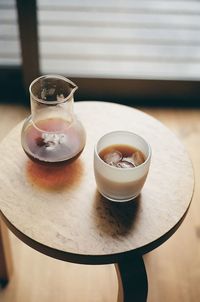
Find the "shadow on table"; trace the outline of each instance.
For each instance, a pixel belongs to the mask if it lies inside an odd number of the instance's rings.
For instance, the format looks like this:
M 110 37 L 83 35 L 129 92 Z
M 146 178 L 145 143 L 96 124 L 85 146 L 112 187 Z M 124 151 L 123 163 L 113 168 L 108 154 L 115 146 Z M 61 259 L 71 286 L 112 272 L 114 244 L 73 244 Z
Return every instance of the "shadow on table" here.
M 110 201 L 104 197 L 97 191 L 95 200 L 96 200 L 94 207 L 95 211 L 95 217 L 97 226 L 99 230 L 113 237 L 124 235 L 131 231 L 134 227 L 135 222 L 137 219 L 137 215 L 140 205 L 140 195 L 135 199 L 128 202 L 114 202 Z
M 30 182 L 39 187 L 46 190 L 56 191 L 59 190 L 67 190 L 72 188 L 78 185 L 82 177 L 84 168 L 83 165 L 82 161 L 79 159 L 72 164 L 61 166 L 50 166 L 40 165 L 30 161 L 27 162 L 26 170 L 27 176 Z

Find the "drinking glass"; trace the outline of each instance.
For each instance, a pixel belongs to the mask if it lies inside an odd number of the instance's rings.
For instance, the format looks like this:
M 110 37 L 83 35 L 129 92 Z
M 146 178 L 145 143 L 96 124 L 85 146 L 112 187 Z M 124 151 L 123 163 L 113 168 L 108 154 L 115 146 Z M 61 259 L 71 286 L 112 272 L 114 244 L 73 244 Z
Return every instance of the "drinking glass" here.
M 99 191 L 103 196 L 112 201 L 122 202 L 131 200 L 137 197 L 141 191 L 146 179 L 149 169 L 151 157 L 151 149 L 149 144 L 140 136 L 134 133 L 126 131 L 115 131 L 106 134 L 100 138 L 95 147 L 94 154 L 94 171 L 97 187 Z M 126 145 L 137 149 L 141 151 L 145 157 L 145 161 L 137 166 L 133 167 L 125 168 L 119 168 L 113 165 L 110 165 L 103 160 L 99 155 L 102 150 L 113 145 Z

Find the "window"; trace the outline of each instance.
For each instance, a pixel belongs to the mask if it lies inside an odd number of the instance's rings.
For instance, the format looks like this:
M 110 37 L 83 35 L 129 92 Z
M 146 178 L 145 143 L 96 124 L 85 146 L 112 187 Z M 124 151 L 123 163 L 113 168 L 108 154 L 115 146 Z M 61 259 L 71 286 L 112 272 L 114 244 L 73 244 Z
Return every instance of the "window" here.
M 194 102 L 198 100 L 200 72 L 200 23 L 199 19 L 200 9 L 200 1 L 191 0 L 143 0 L 139 1 L 135 0 L 60 0 L 56 1 L 42 0 L 37 0 L 37 28 L 39 40 L 35 41 L 36 36 L 27 20 L 33 19 L 33 11 L 30 7 L 35 1 L 28 1 L 16 0 L 23 10 L 22 17 L 22 27 L 26 37 L 22 40 L 25 52 L 22 47 L 24 73 L 26 85 L 30 82 L 30 79 L 38 73 L 55 73 L 62 74 L 76 81 L 80 88 L 78 98 L 101 99 L 123 102 L 134 105 L 139 103 L 158 104 L 166 103 L 177 104 L 191 104 L 191 97 Z M 5 27 L 0 30 L 0 41 L 3 45 L 0 55 L 0 63 L 4 66 L 3 61 L 17 67 L 20 63 L 20 53 L 17 39 L 16 16 L 14 0 L 2 0 L 0 6 L 1 24 Z M 38 44 L 39 55 L 35 56 L 36 50 Z

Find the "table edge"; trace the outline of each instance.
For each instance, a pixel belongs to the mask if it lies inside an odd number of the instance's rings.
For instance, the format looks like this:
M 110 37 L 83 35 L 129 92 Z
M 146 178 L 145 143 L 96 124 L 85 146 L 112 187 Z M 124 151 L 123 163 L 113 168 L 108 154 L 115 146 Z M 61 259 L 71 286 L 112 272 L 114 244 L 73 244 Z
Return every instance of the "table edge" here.
M 29 237 L 16 228 L 6 217 L 0 209 L 0 216 L 7 226 L 12 233 L 18 238 L 30 247 L 38 251 L 39 252 L 55 259 L 78 264 L 84 264 L 88 265 L 111 264 L 117 263 L 125 258 L 133 257 L 135 255 L 143 255 L 153 250 L 158 247 L 170 238 L 176 231 L 180 226 L 184 220 L 190 207 L 192 199 L 193 193 L 188 207 L 183 215 L 174 227 L 157 239 L 143 246 L 130 251 L 126 251 L 119 253 L 100 255 L 77 254 L 56 249 L 45 245 Z

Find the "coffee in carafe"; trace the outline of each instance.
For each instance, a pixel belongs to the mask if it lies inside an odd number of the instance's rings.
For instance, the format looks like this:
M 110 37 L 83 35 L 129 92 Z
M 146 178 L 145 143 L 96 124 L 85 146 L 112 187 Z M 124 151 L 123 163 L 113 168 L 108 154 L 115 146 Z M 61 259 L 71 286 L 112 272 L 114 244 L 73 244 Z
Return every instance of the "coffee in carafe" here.
M 39 78 L 32 82 L 30 86 L 31 104 L 31 115 L 24 123 L 21 134 L 21 140 L 23 149 L 30 159 L 40 164 L 57 165 L 70 163 L 77 158 L 78 158 L 84 148 L 86 136 L 85 131 L 80 121 L 76 117 L 73 112 L 73 95 L 77 87 L 73 82 L 61 76 L 47 75 Z

